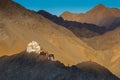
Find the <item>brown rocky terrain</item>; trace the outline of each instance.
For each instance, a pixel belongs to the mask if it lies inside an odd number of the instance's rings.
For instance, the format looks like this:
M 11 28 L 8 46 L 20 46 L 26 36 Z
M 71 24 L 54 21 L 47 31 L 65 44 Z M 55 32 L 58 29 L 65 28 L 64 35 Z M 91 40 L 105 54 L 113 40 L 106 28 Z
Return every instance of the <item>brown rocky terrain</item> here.
M 120 27 L 116 28 L 115 30 L 105 33 L 104 35 L 98 36 L 91 38 L 85 38 L 82 40 L 86 42 L 84 43 L 86 43 L 97 51 L 99 51 L 104 54 L 105 54 L 107 58 L 109 55 L 109 60 L 111 61 L 107 61 L 111 63 L 110 67 L 114 69 L 112 70 L 117 70 L 118 69 L 117 65 L 118 67 L 120 64 L 120 52 L 119 54 L 120 46 L 119 48 L 120 42 Z M 119 69 L 117 72 L 118 75 L 120 73 Z M 116 65 L 116 69 L 115 67 Z
M 104 6 L 104 5 L 101 4 L 95 7 L 91 10 L 84 14 L 73 14 L 69 12 L 65 12 L 60 16 L 66 20 L 71 21 L 76 21 L 84 23 L 90 23 L 95 24 L 97 25 L 106 27 L 108 30 L 112 30 L 110 31 L 105 33 L 105 34 L 97 36 L 95 36 L 91 38 L 81 38 L 83 37 L 79 38 L 82 40 L 94 49 L 97 50 L 95 51 L 102 54 L 98 54 L 96 55 L 99 56 L 101 55 L 101 58 L 99 57 L 104 63 L 105 59 L 105 58 L 109 58 L 108 59 L 107 63 L 110 63 L 111 69 L 113 69 L 113 70 L 117 75 L 118 73 L 119 75 L 120 71 L 117 66 L 119 66 L 120 64 L 120 60 L 119 45 L 120 41 L 119 37 L 120 27 L 119 29 L 120 23 L 120 10 L 116 8 L 109 8 Z M 104 57 L 102 56 L 104 53 Z M 116 69 L 115 67 L 116 65 Z M 69 17 L 70 16 L 72 17 Z
M 118 47 L 116 43 L 116 48 L 112 48 L 108 50 L 97 50 L 89 45 L 88 46 L 87 40 L 82 38 L 81 40 L 75 36 L 72 32 L 61 26 L 54 23 L 42 16 L 32 11 L 30 11 L 21 6 L 20 5 L 9 0 L 0 0 L 0 43 L 0 54 L 1 56 L 6 55 L 10 55 L 18 53 L 25 50 L 26 49 L 26 45 L 31 41 L 34 40 L 40 43 L 41 47 L 46 51 L 48 51 L 48 53 L 52 53 L 55 55 L 55 59 L 59 60 L 65 64 L 68 65 L 76 64 L 85 61 L 91 61 L 96 62 L 106 67 L 107 68 L 116 75 L 119 76 L 120 76 L 120 72 L 119 67 L 120 67 L 119 63 L 120 58 L 118 57 L 119 53 L 119 52 L 116 51 L 119 50 L 119 45 Z
M 68 12 L 64 12 L 61 16 L 64 20 L 73 21 L 81 22 L 84 23 L 88 23 L 95 24 L 101 26 L 105 26 L 109 29 L 113 29 L 119 25 L 120 25 L 120 10 L 116 8 L 109 8 L 101 4 L 97 6 L 92 9 L 86 13 L 84 15 L 83 13 L 79 14 L 75 14 Z
M 49 52 L 50 53 L 54 53 L 56 58 L 57 59 L 65 63 L 66 64 L 72 64 L 77 63 L 83 61 L 89 60 L 90 59 L 86 57 L 88 52 L 90 53 L 88 54 L 94 55 L 92 54 L 94 50 L 92 49 L 80 40 L 71 32 L 65 28 L 62 27 L 58 25 L 39 15 L 34 12 L 27 10 L 18 4 L 8 0 L 4 0 L 4 3 L 0 0 L 0 5 L 2 5 L 2 7 L 0 7 L 0 22 L 1 28 L 0 37 L 0 54 L 1 56 L 15 54 L 22 51 L 26 49 L 27 44 L 31 41 L 34 40 L 40 43 L 40 45 L 44 50 Z M 76 58 L 76 60 L 73 59 Z M 77 56 L 80 55 L 82 56 Z
M 21 53 L 15 55 L 9 56 L 0 57 L 0 80 L 42 80 L 40 79 L 45 80 L 77 80 L 120 80 L 119 78 L 118 78 L 114 75 L 108 70 L 102 66 L 94 62 L 84 62 L 77 65 L 77 68 L 76 65 L 72 66 L 66 66 L 59 61 L 51 61 L 47 60 L 43 61 L 40 59 L 38 54 L 34 53 L 29 54 L 25 52 L 21 52 Z
M 72 31 L 76 36 L 81 37 L 87 37 L 85 38 L 90 37 L 88 38 L 92 37 L 97 36 L 106 32 L 108 30 L 104 27 L 100 27 L 93 24 L 79 23 L 81 22 L 69 21 L 65 20 L 61 17 L 58 17 L 47 12 L 43 10 L 41 10 L 36 13 L 41 14 L 39 15 L 43 16 L 53 22 L 66 28 Z

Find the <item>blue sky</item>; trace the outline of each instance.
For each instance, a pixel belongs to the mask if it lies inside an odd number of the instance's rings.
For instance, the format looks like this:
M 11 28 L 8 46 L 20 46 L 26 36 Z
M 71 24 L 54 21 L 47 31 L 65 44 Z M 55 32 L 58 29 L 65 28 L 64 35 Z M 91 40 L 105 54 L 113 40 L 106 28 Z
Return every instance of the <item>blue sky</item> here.
M 32 10 L 36 11 L 41 10 L 45 10 L 55 15 L 59 15 L 63 13 L 64 11 L 68 11 L 74 13 L 82 13 L 80 12 L 84 13 L 91 9 L 95 6 L 99 4 L 102 4 L 108 7 L 113 8 L 119 8 L 120 10 L 120 0 L 12 0 L 20 4 L 26 8 Z

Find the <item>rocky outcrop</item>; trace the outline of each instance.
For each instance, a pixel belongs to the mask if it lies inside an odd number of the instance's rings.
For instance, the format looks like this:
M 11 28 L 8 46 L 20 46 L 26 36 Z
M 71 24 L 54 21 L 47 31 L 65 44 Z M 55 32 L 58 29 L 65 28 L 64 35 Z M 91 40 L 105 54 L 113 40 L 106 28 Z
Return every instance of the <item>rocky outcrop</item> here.
M 69 66 L 63 66 L 65 65 L 58 61 L 42 61 L 39 59 L 39 55 L 33 53 L 29 54 L 25 53 L 27 52 L 23 52 L 12 56 L 4 56 L 0 58 L 0 80 L 74 80 L 72 79 L 79 80 L 120 80 L 119 78 L 118 78 L 110 72 L 105 68 L 96 63 L 90 62 L 86 62 L 79 64 L 79 68 L 75 66 L 67 67 Z M 88 64 L 89 66 L 88 66 L 84 64 Z M 89 67 L 90 65 L 92 67 Z M 98 67 L 95 67 L 96 66 Z

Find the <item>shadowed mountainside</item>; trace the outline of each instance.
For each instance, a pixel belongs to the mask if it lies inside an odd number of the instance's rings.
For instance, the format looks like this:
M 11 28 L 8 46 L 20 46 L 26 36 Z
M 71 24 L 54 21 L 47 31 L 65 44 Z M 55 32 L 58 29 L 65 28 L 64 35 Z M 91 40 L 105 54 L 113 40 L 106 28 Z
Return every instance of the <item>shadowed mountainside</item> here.
M 104 6 L 104 5 L 101 4 L 95 7 L 91 10 L 84 14 L 80 13 L 82 14 L 75 14 L 68 12 L 64 12 L 61 16 L 64 20 L 73 21 L 81 22 L 84 23 L 88 23 L 95 24 L 99 26 L 106 26 L 106 28 L 110 30 L 115 28 L 119 26 L 120 24 L 120 10 L 116 8 L 109 8 Z
M 120 65 L 120 45 L 119 47 L 120 43 L 120 27 L 119 27 L 114 30 L 104 34 L 105 35 L 98 36 L 96 37 L 83 39 L 84 42 L 88 44 L 88 45 L 92 47 L 96 50 L 102 52 L 100 51 L 104 51 L 101 53 L 104 54 L 108 57 L 109 55 L 109 60 L 111 60 L 107 62 L 111 62 L 111 70 L 112 68 L 115 72 L 116 70 L 118 75 L 120 72 L 119 67 L 117 67 L 118 66 Z M 114 67 L 116 66 L 116 68 Z
M 98 56 L 99 59 L 104 62 L 105 60 L 105 56 L 107 56 L 108 57 L 109 55 L 109 61 L 108 59 L 107 63 L 110 63 L 111 68 L 109 69 L 111 69 L 117 74 L 119 74 L 120 72 L 120 71 L 119 71 L 117 66 L 119 66 L 120 64 L 120 56 L 118 44 L 119 44 L 119 26 L 112 28 L 110 29 L 114 29 L 109 31 L 110 30 L 106 28 L 106 30 L 107 32 L 103 34 L 98 36 L 94 31 L 94 33 L 90 33 L 92 32 L 87 30 L 89 29 L 83 28 L 81 28 L 80 25 L 84 25 L 83 24 L 76 22 L 72 21 L 68 21 L 64 20 L 60 17 L 58 17 L 54 15 L 52 15 L 42 10 L 43 11 L 39 11 L 38 13 L 52 21 L 56 23 L 57 24 L 62 25 L 67 28 L 69 29 L 75 34 L 82 40 L 90 46 L 95 49 L 97 54 L 94 55 Z M 91 27 L 93 27 L 93 25 L 90 26 L 90 24 L 86 24 L 86 26 Z M 97 26 L 96 25 L 96 30 L 100 31 L 99 30 L 99 27 Z M 69 26 L 71 26 L 72 24 L 72 27 L 69 28 Z M 104 54 L 104 59 L 102 55 Z M 77 24 L 75 27 L 75 23 Z M 103 30 L 105 29 L 104 27 Z M 100 56 L 101 53 L 101 58 Z M 82 34 L 82 38 L 81 36 Z M 116 65 L 116 69 L 115 67 Z M 79 27 L 76 27 L 77 26 Z M 92 36 L 93 35 L 95 36 Z
M 105 68 L 96 63 L 92 62 L 85 62 L 78 65 L 77 64 L 78 68 L 75 66 L 68 67 L 63 65 L 63 64 L 58 61 L 42 61 L 39 59 L 39 55 L 34 53 L 30 54 L 25 53 L 27 52 L 22 52 L 22 53 L 11 56 L 4 56 L 0 58 L 0 80 L 42 80 L 74 80 L 72 79 L 77 80 L 120 80 L 119 78 L 118 78 Z
M 32 11 L 26 9 L 20 5 L 11 1 L 12 0 L 0 0 L 0 6 L 1 4 L 0 11 L 0 56 L 6 55 L 10 55 L 18 53 L 26 49 L 27 44 L 33 40 L 38 42 L 44 51 L 48 51 L 48 53 L 52 53 L 55 55 L 56 59 L 62 62 L 66 65 L 71 65 L 79 63 L 85 61 L 90 61 L 90 60 L 102 65 L 103 65 L 107 68 L 113 73 L 118 76 L 120 76 L 119 67 L 120 58 L 117 56 L 119 53 L 120 52 L 115 52 L 116 50 L 116 48 L 107 50 L 97 50 L 92 47 L 84 42 L 80 39 L 75 36 L 72 32 L 61 26 L 56 24 L 44 17 Z M 117 43 L 116 46 L 117 48 Z
M 110 31 L 102 35 L 93 37 L 91 38 L 79 38 L 82 40 L 97 51 L 98 52 L 103 53 L 100 55 L 104 55 L 103 54 L 108 57 L 110 61 L 107 61 L 109 64 L 109 62 L 112 64 L 108 66 L 111 66 L 111 70 L 112 68 L 116 74 L 116 70 L 118 75 L 120 72 L 120 71 L 117 66 L 119 66 L 120 64 L 120 55 L 119 51 L 120 49 L 119 45 L 120 43 L 119 39 L 120 35 L 119 36 L 120 32 L 120 10 L 116 8 L 109 8 L 104 6 L 104 5 L 101 4 L 95 7 L 91 10 L 84 14 L 80 13 L 82 14 L 73 14 L 69 12 L 66 12 L 61 15 L 61 17 L 65 20 L 71 21 L 75 21 L 85 23 L 90 23 L 95 24 L 101 26 L 106 26 L 107 29 L 112 31 Z M 102 58 L 98 57 L 102 60 L 103 60 L 104 62 L 106 57 L 100 57 Z M 100 56 L 99 54 L 95 56 Z M 115 67 L 116 65 L 116 69 Z
M 73 21 L 69 21 L 65 20 L 61 17 L 58 17 L 47 12 L 43 10 L 38 11 L 37 13 L 46 18 L 52 21 L 57 24 L 65 27 L 72 31 L 76 36 L 80 37 L 84 37 L 88 38 L 89 37 L 93 37 L 104 33 L 108 30 L 104 27 L 99 27 L 95 25 L 91 24 L 77 22 Z

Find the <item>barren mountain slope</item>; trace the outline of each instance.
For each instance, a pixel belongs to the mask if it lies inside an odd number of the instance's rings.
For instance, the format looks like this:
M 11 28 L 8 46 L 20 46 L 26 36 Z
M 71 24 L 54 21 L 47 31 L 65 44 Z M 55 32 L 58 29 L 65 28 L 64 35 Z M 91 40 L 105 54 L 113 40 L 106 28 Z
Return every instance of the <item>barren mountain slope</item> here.
M 105 26 L 110 29 L 112 29 L 117 26 L 120 25 L 120 10 L 116 8 L 109 8 L 104 6 L 104 5 L 101 4 L 95 7 L 91 10 L 84 14 L 80 13 L 82 14 L 74 14 L 69 12 L 65 12 L 60 16 L 66 20 L 73 21 L 75 21 L 84 23 L 88 23 L 95 24 L 101 26 Z
M 93 24 L 80 23 L 80 22 L 73 21 L 69 21 L 62 19 L 64 18 L 58 17 L 47 12 L 43 10 L 38 11 L 37 13 L 46 18 L 57 24 L 62 26 L 72 31 L 76 36 L 81 37 L 85 37 L 89 38 L 92 37 L 97 36 L 106 32 L 107 31 L 105 27 L 100 27 Z
M 38 57 L 40 57 L 39 55 L 34 53 L 28 54 L 25 52 L 24 52 L 10 56 L 6 56 L 0 57 L 0 80 L 42 80 L 40 79 L 45 80 L 87 80 L 85 79 L 90 80 L 120 80 L 120 79 L 110 72 L 109 70 L 102 66 L 94 62 L 84 62 L 77 65 L 77 68 L 76 65 L 72 66 L 66 66 L 62 63 L 59 61 L 51 61 L 47 60 L 43 61 Z
M 116 75 L 119 75 L 118 70 L 119 72 L 119 66 L 120 65 L 116 66 L 118 64 L 112 65 L 113 67 L 111 70 L 111 63 L 109 60 L 113 54 L 109 55 L 103 53 L 105 53 L 106 52 L 95 51 L 92 47 L 88 46 L 82 41 L 76 37 L 73 33 L 66 29 L 61 26 L 59 26 L 50 21 L 43 17 L 31 11 L 27 10 L 19 5 L 9 0 L 0 0 L 0 6 L 1 4 L 0 11 L 0 55 L 8 55 L 15 54 L 22 51 L 26 49 L 26 45 L 31 41 L 34 40 L 40 43 L 40 44 L 43 49 L 44 50 L 49 52 L 55 54 L 55 58 L 68 65 L 69 64 L 76 64 L 83 61 L 87 61 L 91 60 L 105 66 L 105 67 L 109 68 L 112 72 L 117 73 Z M 108 58 L 106 58 L 106 55 L 107 55 Z M 119 63 L 118 61 L 117 63 Z M 113 69 L 114 68 L 116 69 Z
M 119 71 L 120 63 L 120 45 L 119 47 L 120 43 L 120 27 L 116 28 L 115 30 L 105 33 L 104 35 L 98 36 L 91 38 L 85 38 L 82 40 L 97 51 L 95 52 L 101 53 L 102 56 L 104 53 L 104 58 L 101 57 L 101 60 L 104 60 L 102 61 L 106 60 L 106 56 L 108 58 L 108 62 L 106 62 L 111 64 L 109 65 L 111 69 L 117 72 L 117 75 L 118 73 L 120 77 L 120 69 Z
M 91 46 L 96 50 L 104 50 L 111 49 L 115 46 L 118 45 L 119 41 L 120 43 L 120 34 L 119 36 L 120 32 L 120 26 L 114 30 L 108 32 L 100 36 L 96 36 L 91 38 L 83 38 L 84 41 L 89 42 L 87 44 Z M 94 41 L 94 45 L 93 43 Z
M 120 42 L 120 34 L 119 36 L 120 32 L 120 27 L 119 29 L 120 23 L 120 10 L 115 8 L 108 8 L 103 5 L 99 5 L 97 6 L 85 14 L 74 14 L 67 12 L 66 12 L 60 16 L 62 17 L 66 20 L 72 21 L 76 21 L 86 23 L 90 23 L 95 24 L 101 26 L 105 26 L 109 29 L 113 29 L 115 28 L 117 29 L 108 32 L 100 36 L 96 36 L 91 38 L 79 38 L 81 39 L 90 46 L 94 49 L 96 50 L 96 54 L 95 55 L 98 59 L 99 61 L 100 59 L 103 64 L 108 66 L 109 68 L 110 69 L 119 76 L 120 76 L 120 69 L 119 71 L 120 63 L 120 52 L 119 54 L 120 46 L 119 48 Z
M 89 59 L 86 55 L 88 54 L 92 56 L 93 56 L 93 52 L 94 50 L 90 48 L 76 37 L 71 32 L 64 28 L 55 24 L 41 16 L 36 14 L 36 13 L 29 11 L 25 9 L 19 5 L 8 0 L 4 0 L 4 5 L 2 1 L 3 0 L 0 0 L 0 5 L 2 5 L 2 7 L 0 9 L 0 26 L 1 24 L 0 31 L 1 29 L 0 36 L 0 55 L 11 55 L 11 53 L 17 53 L 22 51 L 25 50 L 28 43 L 33 40 L 38 41 L 43 49 L 51 53 L 55 54 L 56 59 L 58 59 L 63 62 L 67 64 L 72 64 L 77 63 L 83 61 L 89 60 Z

